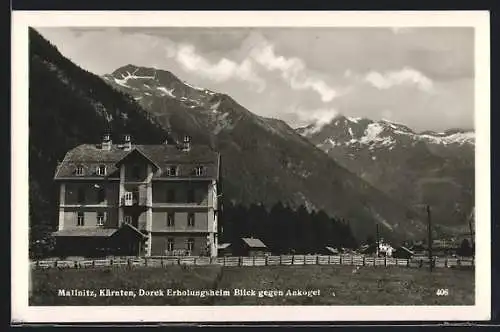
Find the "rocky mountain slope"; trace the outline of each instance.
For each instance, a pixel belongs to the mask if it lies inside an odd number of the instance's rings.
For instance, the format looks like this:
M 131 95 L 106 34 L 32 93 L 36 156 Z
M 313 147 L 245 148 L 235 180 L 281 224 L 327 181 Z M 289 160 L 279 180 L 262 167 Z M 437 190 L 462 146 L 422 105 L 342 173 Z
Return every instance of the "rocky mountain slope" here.
M 439 133 L 429 131 L 418 133 L 404 125 L 386 120 L 374 121 L 369 119 L 338 116 L 324 126 L 311 125 L 297 129 L 297 132 L 327 153 L 334 160 L 384 192 L 410 206 L 419 208 L 424 204 L 431 204 L 434 223 L 444 225 L 448 232 L 450 226 L 463 226 L 474 204 L 474 132 L 454 129 Z
M 339 165 L 281 120 L 260 117 L 246 109 L 228 95 L 193 86 L 181 80 L 168 71 L 127 65 L 103 77 L 105 81 L 119 91 L 129 94 L 164 125 L 179 133 L 189 133 L 197 144 L 210 144 L 222 153 L 225 197 L 237 202 L 251 203 L 260 201 L 269 207 L 279 201 L 293 207 L 304 205 L 310 209 L 325 210 L 330 214 L 349 221 L 354 233 L 360 238 L 373 233 L 377 222 L 383 226 L 381 231 L 389 236 L 410 237 L 422 232 L 423 226 L 417 215 Z

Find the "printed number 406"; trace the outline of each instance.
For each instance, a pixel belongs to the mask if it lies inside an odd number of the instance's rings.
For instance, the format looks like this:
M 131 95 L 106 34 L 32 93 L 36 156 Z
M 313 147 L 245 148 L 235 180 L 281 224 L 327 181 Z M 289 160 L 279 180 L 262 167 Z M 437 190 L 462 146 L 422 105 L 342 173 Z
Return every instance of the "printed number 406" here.
M 436 295 L 441 296 L 447 296 L 449 294 L 448 289 L 437 289 L 436 294 Z

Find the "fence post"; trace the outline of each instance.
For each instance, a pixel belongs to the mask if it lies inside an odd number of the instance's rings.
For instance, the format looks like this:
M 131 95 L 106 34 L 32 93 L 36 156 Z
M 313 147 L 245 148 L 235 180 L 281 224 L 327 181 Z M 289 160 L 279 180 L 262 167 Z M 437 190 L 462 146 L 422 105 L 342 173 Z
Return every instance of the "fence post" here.
M 407 263 L 407 265 L 406 263 L 407 267 L 410 267 L 410 258 L 408 258 L 406 259 Z
M 256 256 L 253 256 L 253 266 L 255 266 Z
M 39 260 L 37 260 L 35 264 L 36 268 L 38 269 L 40 265 Z
M 384 256 L 384 266 L 387 267 L 387 258 L 388 257 Z
M 95 267 L 95 260 L 92 260 L 92 267 Z
M 363 254 L 362 259 L 362 265 L 365 266 L 366 262 L 365 261 L 365 257 Z
M 448 259 L 449 258 L 445 257 L 444 267 L 448 267 Z
M 319 265 L 319 255 L 316 255 L 316 265 Z
M 164 260 L 163 256 L 159 259 L 161 259 L 161 266 L 163 269 L 164 265 Z
M 291 264 L 294 265 L 295 261 L 295 255 L 292 255 L 292 260 Z M 305 261 L 305 256 L 304 259 Z
M 280 256 L 280 265 L 282 265 L 282 255 L 280 254 L 279 258 Z
M 420 259 L 419 267 L 421 267 L 419 268 L 423 267 L 423 259 Z

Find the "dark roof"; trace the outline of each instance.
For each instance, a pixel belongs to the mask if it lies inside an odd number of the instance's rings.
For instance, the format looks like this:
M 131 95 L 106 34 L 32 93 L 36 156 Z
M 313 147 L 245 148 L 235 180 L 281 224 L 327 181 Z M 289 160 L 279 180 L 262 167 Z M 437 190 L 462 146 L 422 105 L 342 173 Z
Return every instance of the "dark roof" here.
M 67 237 L 109 237 L 119 230 L 115 228 L 92 228 L 80 227 L 82 228 L 66 229 L 60 230 L 53 233 L 54 236 Z
M 78 146 L 67 152 L 63 160 L 56 169 L 55 179 L 68 178 L 82 178 L 74 173 L 78 166 L 83 167 L 83 177 L 93 177 L 98 178 L 103 177 L 96 174 L 96 170 L 99 165 L 106 166 L 108 178 L 119 177 L 118 169 L 116 164 L 130 154 L 135 154 L 138 152 L 159 167 L 159 170 L 155 173 L 154 178 L 166 177 L 165 172 L 166 168 L 170 166 L 178 166 L 178 177 L 192 177 L 195 165 L 201 165 L 205 166 L 205 172 L 203 176 L 197 176 L 197 178 L 218 178 L 219 157 L 219 153 L 207 146 L 199 145 L 192 145 L 190 151 L 182 151 L 175 145 L 166 144 L 150 145 L 132 145 L 132 150 L 125 150 L 119 145 L 112 145 L 110 150 L 102 150 L 99 144 L 84 144 Z
M 121 231 L 125 229 L 130 229 L 132 232 L 140 237 L 145 238 L 147 238 L 147 235 L 143 233 L 138 229 L 134 226 L 128 223 L 123 223 L 122 225 L 114 235 L 119 234 L 121 233 L 118 231 Z
M 265 244 L 259 239 L 253 238 L 242 238 L 242 239 L 249 247 L 256 248 L 267 248 Z
M 399 246 L 401 247 L 397 248 L 397 250 L 402 250 L 412 255 L 416 254 L 411 250 L 404 246 Z
M 228 248 L 231 244 L 229 243 L 219 243 L 217 246 L 218 249 L 224 249 Z
M 330 252 L 336 254 L 340 253 L 339 252 L 339 250 L 335 248 L 328 246 L 324 247 Z

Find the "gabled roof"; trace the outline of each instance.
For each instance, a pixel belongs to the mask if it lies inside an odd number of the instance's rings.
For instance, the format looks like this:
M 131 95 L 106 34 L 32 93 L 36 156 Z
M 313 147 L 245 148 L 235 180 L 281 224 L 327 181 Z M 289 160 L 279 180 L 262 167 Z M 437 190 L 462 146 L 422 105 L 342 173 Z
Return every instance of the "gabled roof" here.
M 413 251 L 408 248 L 404 246 L 400 246 L 400 247 L 396 249 L 400 250 L 398 249 L 405 251 L 410 254 L 412 255 L 416 254 Z
M 160 166 L 147 155 L 146 153 L 142 152 L 140 148 L 136 147 L 127 152 L 130 152 L 124 156 L 124 157 L 117 161 L 115 165 L 118 167 L 122 164 L 128 159 L 132 158 L 134 155 L 138 155 L 145 159 L 157 169 L 160 169 Z
M 335 248 L 328 246 L 325 247 L 329 252 L 338 254 L 339 252 L 339 250 Z
M 60 230 L 53 233 L 54 236 L 59 237 L 109 237 L 119 230 L 118 229 L 91 227 L 93 228 L 80 227 L 82 228 L 66 229 Z
M 256 248 L 267 248 L 265 244 L 259 239 L 253 238 L 242 238 L 242 239 L 249 247 Z
M 84 144 L 78 146 L 67 152 L 62 162 L 58 165 L 54 179 L 97 177 L 103 177 L 96 174 L 95 170 L 100 165 L 106 166 L 108 177 L 113 178 L 119 177 L 119 173 L 117 165 L 129 155 L 134 154 L 138 152 L 163 171 L 161 172 L 156 172 L 153 178 L 166 177 L 166 174 L 162 173 L 170 166 L 178 166 L 178 177 L 194 177 L 193 172 L 195 166 L 202 165 L 205 167 L 205 174 L 196 178 L 204 178 L 217 179 L 218 175 L 219 153 L 204 145 L 192 145 L 189 151 L 182 151 L 175 145 L 166 144 L 150 145 L 132 145 L 132 150 L 125 150 L 120 146 L 115 144 L 111 146 L 111 150 L 102 150 L 99 144 Z M 84 172 L 83 176 L 79 176 L 74 173 L 78 165 L 82 167 Z

